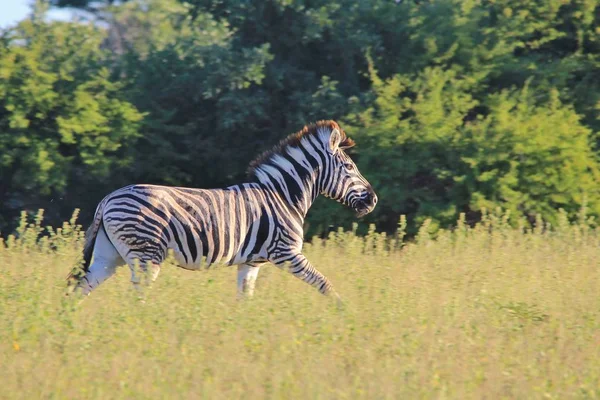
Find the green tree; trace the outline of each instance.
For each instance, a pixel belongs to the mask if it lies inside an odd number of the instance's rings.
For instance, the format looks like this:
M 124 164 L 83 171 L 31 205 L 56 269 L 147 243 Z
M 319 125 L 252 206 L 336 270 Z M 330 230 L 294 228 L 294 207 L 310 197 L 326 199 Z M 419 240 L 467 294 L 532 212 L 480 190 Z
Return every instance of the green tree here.
M 61 205 L 69 209 L 86 203 L 86 190 L 93 186 L 102 186 L 103 181 L 116 174 L 132 159 L 126 147 L 136 139 L 141 115 L 134 106 L 123 99 L 120 85 L 110 79 L 110 72 L 105 65 L 106 55 L 101 46 L 104 36 L 100 30 L 88 25 L 61 22 L 45 23 L 42 7 L 37 9 L 32 18 L 3 33 L 0 39 L 0 150 L 0 202 L 3 212 L 0 227 L 5 226 L 19 210 L 46 207 L 50 199 L 57 199 L 57 206 L 51 207 L 55 214 L 61 212 Z
M 109 6 L 127 2 L 129 0 L 48 0 L 49 4 L 53 6 L 60 7 L 68 7 L 84 9 L 90 11 L 95 11 L 103 8 Z
M 262 98 L 253 91 L 253 87 L 260 85 L 264 78 L 264 66 L 271 58 L 268 45 L 238 48 L 233 43 L 234 35 L 227 23 L 216 21 L 207 13 L 191 16 L 188 7 L 172 0 L 152 0 L 148 1 L 133 1 L 112 10 L 113 18 L 109 46 L 120 55 L 115 63 L 114 74 L 127 80 L 126 91 L 130 100 L 147 115 L 141 128 L 142 136 L 136 146 L 136 161 L 132 168 L 131 179 L 137 181 L 205 187 L 220 186 L 244 176 L 245 169 L 259 146 L 261 134 L 256 124 L 268 120 L 267 111 L 262 108 Z
M 599 3 L 595 0 L 537 0 L 341 1 L 271 0 L 257 2 L 190 0 L 50 0 L 52 5 L 78 7 L 89 12 L 88 22 L 101 28 L 77 31 L 80 39 L 87 35 L 106 52 L 94 53 L 98 61 L 80 63 L 83 76 L 92 65 L 101 65 L 114 98 L 126 99 L 144 114 L 138 138 L 129 140 L 124 160 L 133 160 L 128 167 L 111 167 L 104 186 L 95 180 L 75 186 L 97 201 L 103 193 L 93 191 L 139 181 L 201 187 L 221 186 L 243 179 L 246 166 L 255 155 L 311 120 L 329 118 L 346 120 L 350 134 L 358 136 L 358 145 L 353 151 L 360 167 L 382 196 L 376 213 L 364 220 L 378 223 L 380 229 L 393 230 L 400 212 L 419 219 L 433 215 L 439 225 L 453 224 L 457 213 L 465 210 L 472 221 L 478 219 L 479 208 L 501 205 L 522 216 L 542 213 L 552 220 L 555 207 L 563 207 L 572 215 L 586 197 L 592 210 L 597 210 L 598 200 L 594 190 L 597 166 L 594 153 L 600 124 Z M 330 224 L 349 224 L 353 216 L 336 205 L 320 200 L 309 216 L 310 234 L 323 231 Z M 96 175 L 78 172 L 78 178 Z M 63 99 L 74 93 L 65 89 Z
M 472 96 L 470 79 L 440 68 L 427 68 L 417 75 L 398 75 L 382 82 L 373 71 L 374 88 L 376 99 L 372 107 L 349 117 L 355 134 L 365 146 L 360 155 L 361 164 L 365 165 L 365 172 L 380 191 L 380 202 L 373 218 L 382 229 L 393 229 L 400 214 L 407 214 L 416 225 L 431 216 L 439 227 L 454 224 L 460 212 L 466 213 L 470 222 L 477 221 L 483 208 L 492 209 L 499 207 L 510 210 L 516 216 L 524 215 L 534 220 L 537 214 L 554 223 L 561 207 L 573 217 L 587 201 L 595 215 L 600 212 L 599 165 L 591 147 L 592 133 L 582 122 L 571 106 L 562 104 L 557 90 L 552 90 L 540 100 L 537 92 L 533 95 L 528 84 L 522 89 L 504 90 L 478 101 Z
M 454 70 L 477 83 L 473 93 L 485 96 L 490 90 L 497 91 L 515 86 L 522 87 L 531 77 L 530 88 L 547 94 L 553 88 L 559 90 L 562 99 L 574 104 L 577 112 L 583 115 L 585 124 L 600 129 L 600 3 L 596 0 L 445 0 L 411 7 L 408 51 L 410 55 L 395 73 L 415 73 L 428 66 L 437 66 Z

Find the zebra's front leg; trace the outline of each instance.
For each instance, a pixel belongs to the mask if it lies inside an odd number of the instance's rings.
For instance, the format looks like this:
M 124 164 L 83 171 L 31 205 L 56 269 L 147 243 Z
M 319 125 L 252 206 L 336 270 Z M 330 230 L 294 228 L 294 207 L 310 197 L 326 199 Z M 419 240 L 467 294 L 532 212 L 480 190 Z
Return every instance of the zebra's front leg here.
M 341 298 L 334 289 L 327 277 L 326 277 L 316 269 L 312 265 L 302 253 L 272 258 L 270 261 L 280 268 L 284 268 L 289 265 L 288 271 L 298 278 L 319 290 L 319 292 L 325 295 L 332 296 L 337 299 L 338 305 L 341 305 Z
M 237 295 L 238 299 L 246 297 L 252 297 L 254 293 L 255 284 L 261 264 L 242 264 L 238 266 L 237 285 Z

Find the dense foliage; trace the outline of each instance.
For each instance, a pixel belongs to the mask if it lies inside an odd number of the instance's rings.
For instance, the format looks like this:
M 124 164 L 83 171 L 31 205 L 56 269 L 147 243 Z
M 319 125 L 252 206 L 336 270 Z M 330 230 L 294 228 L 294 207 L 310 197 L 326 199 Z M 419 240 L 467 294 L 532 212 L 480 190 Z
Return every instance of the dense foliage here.
M 139 128 L 142 115 L 135 106 L 124 99 L 123 85 L 111 78 L 110 65 L 106 62 L 107 51 L 100 48 L 105 34 L 91 25 L 56 22 L 51 24 L 43 23 L 41 14 L 35 13 L 30 20 L 24 21 L 16 28 L 5 32 L 0 43 L 0 182 L 0 227 L 4 226 L 18 208 L 30 209 L 45 206 L 50 200 L 57 200 L 54 207 L 47 207 L 55 217 L 60 217 L 65 207 L 80 203 L 81 199 L 96 192 L 94 188 L 100 183 L 110 185 L 114 176 L 133 160 L 131 150 L 139 136 Z
M 42 17 L 47 3 L 38 0 L 31 18 L 2 32 L 0 47 L 0 229 L 9 230 L 19 209 L 34 210 L 42 204 L 56 220 L 75 207 L 81 207 L 86 221 L 103 195 L 127 183 L 140 182 L 212 187 L 243 181 L 246 167 L 256 154 L 308 122 L 320 119 L 338 119 L 358 144 L 353 152 L 363 173 L 380 193 L 380 206 L 364 221 L 375 222 L 380 230 L 394 231 L 400 214 L 408 214 L 409 228 L 430 216 L 434 226 L 449 226 L 462 211 L 470 223 L 479 220 L 482 208 L 502 207 L 532 220 L 540 214 L 553 223 L 562 207 L 572 219 L 583 206 L 593 215 L 600 214 L 599 172 L 597 143 L 600 126 L 600 4 L 595 0 L 547 0 L 331 1 L 273 0 L 258 2 L 187 0 L 135 0 L 123 1 L 51 0 L 50 6 L 80 8 L 80 22 L 49 22 Z M 324 231 L 329 224 L 349 226 L 352 215 L 335 204 L 319 200 L 308 222 L 311 233 Z

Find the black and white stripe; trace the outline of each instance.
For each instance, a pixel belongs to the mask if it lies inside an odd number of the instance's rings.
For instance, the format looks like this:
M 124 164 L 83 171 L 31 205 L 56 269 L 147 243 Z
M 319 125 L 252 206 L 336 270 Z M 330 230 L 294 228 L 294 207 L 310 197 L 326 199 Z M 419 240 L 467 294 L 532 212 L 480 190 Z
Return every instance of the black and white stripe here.
M 377 198 L 370 185 L 362 176 L 344 150 L 354 144 L 334 121 L 321 121 L 284 140 L 273 150 L 264 154 L 252 164 L 250 172 L 251 182 L 220 189 L 198 189 L 149 185 L 133 185 L 119 189 L 103 199 L 96 210 L 95 220 L 89 231 L 85 252 L 85 274 L 78 283 L 87 294 L 115 271 L 113 264 L 124 261 L 132 267 L 138 259 L 140 266 L 152 265 L 155 269 L 154 279 L 170 248 L 181 268 L 197 269 L 218 263 L 238 266 L 238 279 L 239 291 L 251 294 L 259 266 L 268 261 L 280 266 L 289 265 L 292 274 L 318 289 L 322 294 L 333 293 L 333 288 L 328 279 L 314 268 L 302 253 L 304 219 L 312 203 L 320 193 L 353 208 L 360 217 L 375 208 Z M 94 263 L 89 266 L 93 250 Z M 111 246 L 117 251 L 109 255 Z

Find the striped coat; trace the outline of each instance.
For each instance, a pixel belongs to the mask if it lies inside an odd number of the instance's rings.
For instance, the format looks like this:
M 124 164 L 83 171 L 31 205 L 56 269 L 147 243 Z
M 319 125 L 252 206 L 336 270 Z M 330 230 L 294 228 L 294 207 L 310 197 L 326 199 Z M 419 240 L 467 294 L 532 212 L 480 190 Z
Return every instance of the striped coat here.
M 127 263 L 132 269 L 132 282 L 140 283 L 133 267 L 137 261 L 155 279 L 168 251 L 172 250 L 178 265 L 186 269 L 195 270 L 217 263 L 238 266 L 238 294 L 252 295 L 260 266 L 269 261 L 280 267 L 290 265 L 289 271 L 295 276 L 314 286 L 323 294 L 335 293 L 329 280 L 314 268 L 302 253 L 304 219 L 312 203 L 320 193 L 330 197 L 352 208 L 361 216 L 373 210 L 377 201 L 375 193 L 344 150 L 354 144 L 334 121 L 320 121 L 285 139 L 276 147 L 260 156 L 250 167 L 250 182 L 219 189 L 198 189 L 139 184 L 121 188 L 105 197 L 98 206 L 93 223 L 86 235 L 83 272 L 73 275 L 75 286 L 87 294 L 113 274 L 119 265 Z

